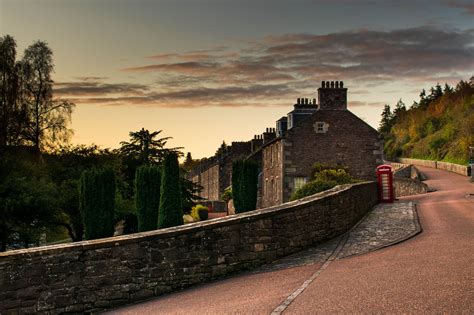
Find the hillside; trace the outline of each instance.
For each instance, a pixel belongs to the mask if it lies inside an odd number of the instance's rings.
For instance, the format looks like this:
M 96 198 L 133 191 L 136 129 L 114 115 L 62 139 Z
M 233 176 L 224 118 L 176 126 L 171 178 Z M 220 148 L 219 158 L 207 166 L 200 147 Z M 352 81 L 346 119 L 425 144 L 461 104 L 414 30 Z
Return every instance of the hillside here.
M 429 95 L 423 90 L 420 94 L 420 100 L 407 109 L 401 100 L 392 112 L 389 105 L 385 105 L 379 130 L 383 134 L 385 141 L 385 154 L 388 159 L 396 157 L 407 157 L 451 162 L 465 165 L 469 159 L 469 146 L 474 146 L 474 81 L 472 77 L 470 83 L 463 81 L 459 82 L 454 88 L 446 84 L 443 89 L 439 84 L 431 89 Z

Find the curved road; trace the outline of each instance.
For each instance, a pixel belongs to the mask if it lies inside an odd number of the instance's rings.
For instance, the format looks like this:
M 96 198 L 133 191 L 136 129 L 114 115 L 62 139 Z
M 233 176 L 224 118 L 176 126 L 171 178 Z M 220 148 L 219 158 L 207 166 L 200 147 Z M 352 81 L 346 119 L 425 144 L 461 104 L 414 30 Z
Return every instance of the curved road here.
M 403 198 L 416 202 L 423 233 L 403 243 L 364 255 L 333 261 L 289 306 L 283 314 L 373 313 L 441 313 L 474 314 L 474 194 L 471 199 L 465 196 L 474 193 L 474 186 L 467 177 L 434 169 L 420 168 L 430 178 L 425 182 L 437 192 Z M 269 314 L 318 269 L 322 266 L 315 264 L 270 272 L 238 276 L 165 296 L 154 300 L 112 311 L 117 314 Z

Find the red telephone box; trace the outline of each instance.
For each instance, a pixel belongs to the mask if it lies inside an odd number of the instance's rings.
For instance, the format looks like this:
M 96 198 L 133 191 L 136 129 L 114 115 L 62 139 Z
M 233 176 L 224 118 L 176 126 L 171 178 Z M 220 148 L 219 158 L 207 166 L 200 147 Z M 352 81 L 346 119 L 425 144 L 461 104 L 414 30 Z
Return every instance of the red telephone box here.
M 388 203 L 392 203 L 394 200 L 393 177 L 392 167 L 389 165 L 381 165 L 377 167 L 377 177 L 379 197 L 379 202 Z

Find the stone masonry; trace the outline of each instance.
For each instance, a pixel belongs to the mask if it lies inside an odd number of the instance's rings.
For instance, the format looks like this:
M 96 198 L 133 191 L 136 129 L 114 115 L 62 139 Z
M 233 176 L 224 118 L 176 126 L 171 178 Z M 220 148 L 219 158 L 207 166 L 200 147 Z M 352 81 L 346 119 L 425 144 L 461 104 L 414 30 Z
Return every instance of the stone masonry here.
M 178 227 L 98 240 L 20 250 L 0 253 L 0 314 L 32 313 L 97 312 L 105 309 L 146 299 L 256 267 L 309 247 L 346 232 L 366 214 L 377 202 L 377 190 L 374 181 L 356 184 L 339 186 L 325 192 L 274 207 Z

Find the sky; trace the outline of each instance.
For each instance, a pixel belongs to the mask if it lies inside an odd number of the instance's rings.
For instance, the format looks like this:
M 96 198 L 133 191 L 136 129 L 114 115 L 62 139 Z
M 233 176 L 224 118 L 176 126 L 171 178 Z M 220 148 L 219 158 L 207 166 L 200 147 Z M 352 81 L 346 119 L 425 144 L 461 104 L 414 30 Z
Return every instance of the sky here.
M 354 0 L 164 0 L 160 1 L 138 0 L 0 0 L 0 37 L 9 34 L 17 40 L 19 59 L 27 47 L 37 40 L 46 41 L 54 53 L 54 96 L 72 100 L 76 104 L 70 127 L 75 131 L 71 141 L 75 144 L 97 144 L 104 148 L 115 148 L 128 139 L 128 132 L 145 128 L 151 131 L 163 130 L 160 136 L 173 137 L 168 143 L 172 147 L 181 146 L 195 158 L 212 156 L 222 142 L 245 141 L 275 125 L 275 121 L 289 112 L 298 97 L 315 98 L 321 81 L 343 81 L 348 90 L 348 109 L 377 129 L 384 104 L 395 105 L 400 98 L 409 106 L 418 99 L 420 91 L 440 83 L 456 84 L 460 79 L 467 80 L 474 74 L 474 2 L 461 0 L 400 0 L 396 1 Z

